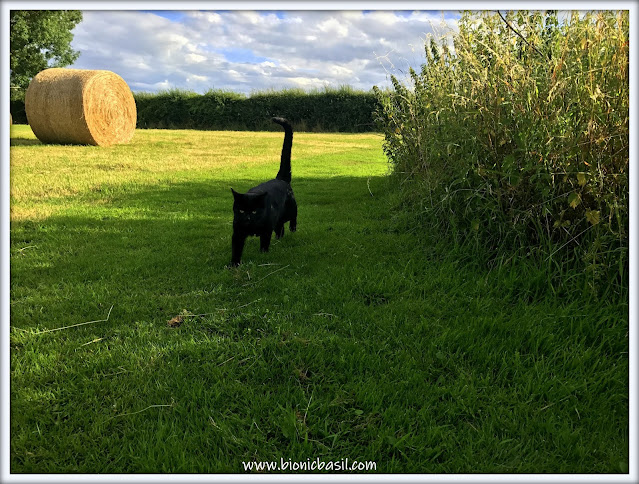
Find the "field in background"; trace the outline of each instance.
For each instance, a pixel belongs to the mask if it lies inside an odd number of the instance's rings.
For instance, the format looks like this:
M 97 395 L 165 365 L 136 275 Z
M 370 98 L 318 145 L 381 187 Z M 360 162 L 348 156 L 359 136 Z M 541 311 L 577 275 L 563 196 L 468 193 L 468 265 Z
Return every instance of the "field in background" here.
M 131 144 L 109 148 L 40 145 L 26 125 L 11 127 L 11 473 L 69 473 L 244 472 L 242 461 L 370 460 L 377 462 L 377 472 L 464 473 L 579 473 L 628 471 L 628 304 L 577 299 L 567 303 L 547 291 L 545 273 L 523 259 L 488 267 L 461 245 L 451 245 L 435 233 L 421 232 L 407 222 L 381 147 L 383 136 L 296 133 L 293 145 L 293 185 L 299 205 L 299 231 L 273 243 L 270 253 L 260 254 L 257 239 L 248 240 L 241 268 L 225 269 L 230 257 L 232 187 L 242 191 L 276 174 L 283 133 L 138 130 Z M 177 328 L 166 323 L 179 315 Z

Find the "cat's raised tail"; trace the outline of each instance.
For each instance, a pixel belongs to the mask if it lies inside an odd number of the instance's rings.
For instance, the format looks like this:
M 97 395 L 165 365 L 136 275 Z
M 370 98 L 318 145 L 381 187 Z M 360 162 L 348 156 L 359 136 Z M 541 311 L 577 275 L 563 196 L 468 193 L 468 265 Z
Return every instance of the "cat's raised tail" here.
M 291 181 L 291 151 L 293 136 L 293 131 L 291 125 L 285 118 L 277 117 L 273 117 L 272 121 L 282 126 L 285 131 L 285 135 L 282 148 L 280 168 L 276 178 L 277 179 L 290 183 Z

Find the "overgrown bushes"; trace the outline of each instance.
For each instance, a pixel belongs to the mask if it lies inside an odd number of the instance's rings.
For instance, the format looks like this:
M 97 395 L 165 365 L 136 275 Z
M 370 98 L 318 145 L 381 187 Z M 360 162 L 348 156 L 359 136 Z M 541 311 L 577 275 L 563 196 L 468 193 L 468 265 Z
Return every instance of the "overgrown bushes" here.
M 202 95 L 186 91 L 174 90 L 157 94 L 134 94 L 138 110 L 138 128 L 176 128 L 230 130 L 270 130 L 275 129 L 270 121 L 270 116 L 277 115 L 287 117 L 297 131 L 364 132 L 376 129 L 372 114 L 376 107 L 376 98 L 373 92 L 356 91 L 346 87 L 336 89 L 327 89 L 320 91 L 289 90 L 260 92 L 247 96 L 229 91 L 210 91 Z
M 629 12 L 568 13 L 519 11 L 502 14 L 491 12 L 463 13 L 458 31 L 426 44 L 427 61 L 418 72 L 410 69 L 410 79 L 403 83 L 393 77 L 393 89 L 384 92 L 375 89 L 379 101 L 378 120 L 385 134 L 384 148 L 404 189 L 405 201 L 423 215 L 422 221 L 466 240 L 470 237 L 499 253 L 501 248 L 511 252 L 521 247 L 523 256 L 538 255 L 554 274 L 562 274 L 562 265 L 574 262 L 588 276 L 582 279 L 587 287 L 597 292 L 627 284 L 628 257 L 629 73 Z

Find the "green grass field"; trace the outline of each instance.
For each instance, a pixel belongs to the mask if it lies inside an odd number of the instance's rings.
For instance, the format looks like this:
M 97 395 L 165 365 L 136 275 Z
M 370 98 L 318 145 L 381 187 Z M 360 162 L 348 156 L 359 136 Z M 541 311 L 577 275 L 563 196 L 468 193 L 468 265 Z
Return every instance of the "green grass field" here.
M 524 260 L 487 268 L 471 251 L 406 226 L 381 148 L 382 136 L 296 133 L 293 145 L 293 186 L 299 206 L 298 231 L 272 243 L 270 253 L 260 254 L 258 239 L 248 239 L 241 267 L 229 270 L 233 186 L 239 192 L 276 175 L 283 133 L 214 132 L 138 130 L 131 144 L 109 148 L 41 145 L 26 126 L 11 127 L 11 335 L 11 473 L 244 473 L 243 461 L 375 461 L 377 473 L 628 473 L 628 302 L 556 299 L 544 292 L 545 275 Z M 166 324 L 179 314 L 187 314 L 178 328 Z

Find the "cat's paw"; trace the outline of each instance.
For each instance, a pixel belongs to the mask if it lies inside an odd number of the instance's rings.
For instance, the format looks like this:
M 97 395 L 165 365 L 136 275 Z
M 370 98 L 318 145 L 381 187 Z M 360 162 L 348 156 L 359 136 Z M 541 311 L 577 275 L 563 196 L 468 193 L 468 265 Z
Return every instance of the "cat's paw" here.
M 234 262 L 232 261 L 224 267 L 227 269 L 231 269 L 236 268 L 240 265 L 240 262 Z

